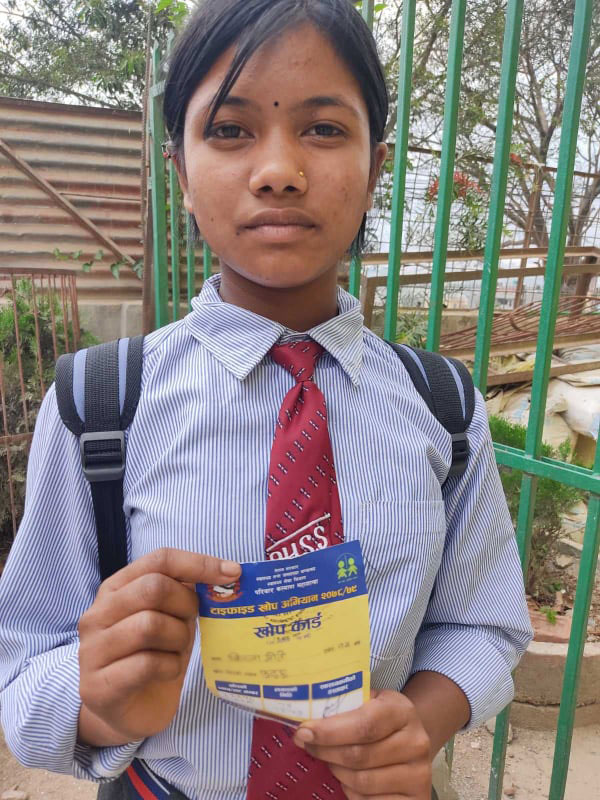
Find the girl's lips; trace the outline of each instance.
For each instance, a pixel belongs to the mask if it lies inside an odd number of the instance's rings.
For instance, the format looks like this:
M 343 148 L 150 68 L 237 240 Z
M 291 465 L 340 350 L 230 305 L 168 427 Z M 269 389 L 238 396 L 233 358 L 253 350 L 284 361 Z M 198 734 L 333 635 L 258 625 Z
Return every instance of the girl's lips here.
M 245 227 L 252 228 L 263 226 L 289 226 L 314 227 L 315 223 L 311 217 L 301 209 L 291 208 L 284 209 L 268 208 L 255 213 L 245 224 Z
M 305 237 L 316 230 L 316 226 L 303 225 L 297 224 L 263 224 L 246 228 L 247 232 L 251 235 L 263 241 L 284 242 L 291 242 Z

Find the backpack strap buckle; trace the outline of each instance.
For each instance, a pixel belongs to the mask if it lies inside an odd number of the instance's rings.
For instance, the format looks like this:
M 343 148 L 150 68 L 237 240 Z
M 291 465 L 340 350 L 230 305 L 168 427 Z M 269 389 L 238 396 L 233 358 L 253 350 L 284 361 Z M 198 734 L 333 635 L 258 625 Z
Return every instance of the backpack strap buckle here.
M 457 475 L 462 475 L 465 469 L 469 454 L 469 445 L 468 438 L 465 432 L 460 432 L 451 434 L 452 446 L 452 463 L 447 478 Z
M 117 481 L 122 479 L 125 471 L 125 443 L 124 432 L 120 430 L 113 431 L 102 431 L 82 433 L 79 438 L 80 451 L 83 473 L 89 482 Z

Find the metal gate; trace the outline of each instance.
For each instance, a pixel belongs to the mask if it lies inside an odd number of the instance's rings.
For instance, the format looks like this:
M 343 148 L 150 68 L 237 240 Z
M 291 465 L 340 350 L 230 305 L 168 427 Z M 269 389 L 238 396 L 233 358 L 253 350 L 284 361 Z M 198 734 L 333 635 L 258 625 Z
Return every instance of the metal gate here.
M 557 729 L 549 800 L 564 799 L 579 681 L 600 540 L 600 450 L 597 446 L 592 470 L 541 456 L 542 433 L 562 277 L 583 91 L 592 19 L 593 0 L 576 0 L 567 83 L 561 126 L 561 139 L 532 388 L 531 408 L 524 450 L 495 444 L 497 463 L 519 470 L 523 473 L 516 536 L 524 571 L 528 561 L 538 478 L 547 477 L 590 493 L 590 498 Z M 490 345 L 508 174 L 518 60 L 524 0 L 508 0 L 507 4 L 490 204 L 482 273 L 473 376 L 482 394 L 486 391 Z M 454 174 L 457 125 L 465 27 L 466 0 L 452 0 L 444 119 L 426 347 L 433 350 L 439 349 Z M 161 147 L 165 134 L 161 111 L 164 83 L 156 81 L 151 90 L 152 105 L 150 117 L 156 326 L 169 322 L 169 295 L 172 300 L 172 319 L 178 318 L 180 303 L 180 210 L 173 163 L 169 162 L 167 177 Z M 417 0 L 405 0 L 403 8 L 394 173 L 384 338 L 396 340 L 399 283 L 413 67 L 413 53 Z M 489 800 L 501 800 L 510 710 L 509 706 L 497 717 L 489 784 Z M 187 301 L 196 294 L 196 256 L 188 219 L 186 241 Z M 350 265 L 349 290 L 358 298 L 362 265 L 357 257 Z M 373 24 L 375 0 L 363 0 L 362 12 L 369 25 Z M 201 264 L 204 279 L 211 274 L 211 253 L 205 245 Z M 157 45 L 153 55 L 154 75 L 159 75 L 160 51 Z M 170 221 L 171 255 L 169 270 L 167 217 Z M 170 208 L 167 216 L 166 195 L 168 176 Z

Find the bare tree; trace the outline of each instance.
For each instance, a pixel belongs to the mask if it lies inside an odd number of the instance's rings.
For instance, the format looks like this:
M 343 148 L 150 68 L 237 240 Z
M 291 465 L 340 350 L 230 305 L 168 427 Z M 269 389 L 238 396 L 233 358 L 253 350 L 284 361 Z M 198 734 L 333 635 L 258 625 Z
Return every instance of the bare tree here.
M 519 230 L 531 229 L 531 244 L 547 248 L 555 172 L 542 168 L 556 163 L 560 137 L 575 0 L 530 0 L 525 7 L 517 79 L 510 179 L 505 212 L 507 217 Z M 489 161 L 494 151 L 506 5 L 505 0 L 471 0 L 467 8 L 457 146 L 457 164 L 484 188 L 489 187 L 490 171 Z M 440 147 L 443 124 L 444 92 L 446 81 L 450 16 L 450 0 L 424 0 L 419 3 L 416 24 L 411 115 L 411 144 L 426 147 Z M 577 168 L 590 174 L 587 178 L 577 176 L 568 230 L 568 244 L 577 245 L 583 242 L 590 227 L 597 219 L 600 191 L 600 0 L 596 0 L 580 127 Z M 375 28 L 385 60 L 393 111 L 387 134 L 393 136 L 397 103 L 397 81 L 402 5 L 401 0 L 391 0 Z M 541 169 L 526 169 L 525 165 L 539 165 Z

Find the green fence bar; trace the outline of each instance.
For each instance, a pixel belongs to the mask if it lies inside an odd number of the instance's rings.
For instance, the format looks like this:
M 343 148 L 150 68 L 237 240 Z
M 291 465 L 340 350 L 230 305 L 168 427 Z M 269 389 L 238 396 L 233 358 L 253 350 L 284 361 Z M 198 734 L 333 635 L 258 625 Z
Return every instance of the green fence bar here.
M 416 0 L 404 0 L 402 23 L 401 46 L 401 57 L 398 84 L 398 105 L 394 159 L 393 189 L 389 254 L 384 330 L 384 338 L 391 342 L 396 340 L 399 282 L 399 275 L 401 263 L 407 160 L 408 139 L 410 120 L 410 105 L 411 101 Z
M 361 259 L 359 254 L 353 254 L 351 258 L 349 270 L 349 285 L 348 290 L 354 297 L 359 298 L 360 292 L 360 286 L 362 267 Z M 373 28 L 374 10 L 374 0 L 363 0 L 361 7 L 361 12 L 363 17 L 371 29 Z
M 151 144 L 150 152 L 151 166 L 152 196 L 153 230 L 155 305 L 155 324 L 157 328 L 168 323 L 168 252 L 166 210 L 166 191 L 165 168 L 162 150 L 162 144 L 165 138 L 165 131 L 162 113 L 162 99 L 158 96 L 152 96 L 150 104 L 150 122 Z M 158 44 L 154 44 L 152 53 L 153 67 L 153 84 L 159 74 L 161 57 Z
M 444 747 L 445 755 L 446 762 L 450 771 L 452 770 L 453 761 L 454 757 L 454 745 L 455 741 L 454 737 L 448 741 Z
M 176 322 L 179 316 L 180 296 L 180 241 L 179 228 L 181 209 L 180 204 L 178 179 L 173 159 L 170 159 L 168 169 L 169 193 L 169 212 L 171 241 L 170 245 L 171 267 L 171 284 L 172 318 Z M 167 37 L 167 57 L 171 53 L 175 37 L 172 30 Z M 164 96 L 164 83 L 162 93 Z
M 473 375 L 475 385 L 484 393 L 486 389 L 490 346 L 501 240 L 503 229 L 504 211 L 512 133 L 515 92 L 523 11 L 523 0 L 509 0 L 507 11 L 504 38 L 495 151 L 491 190 L 488 227 L 484 257 Z
M 565 462 L 543 457 L 537 459 L 519 449 L 502 444 L 494 443 L 494 447 L 497 463 L 506 466 L 540 477 L 545 477 L 596 494 L 600 493 L 600 485 L 597 479 L 589 469 Z
M 359 299 L 362 266 L 360 254 L 354 254 L 351 258 L 349 272 L 349 286 L 348 290 L 350 294 Z
M 553 342 L 558 303 L 562 280 L 562 271 L 571 202 L 573 173 L 577 144 L 582 97 L 590 35 L 593 0 L 576 0 L 574 26 L 566 88 L 552 221 L 545 278 L 533 380 L 530 417 L 527 432 L 525 451 L 538 457 L 541 443 Z
M 193 240 L 192 229 L 192 216 L 186 211 L 186 261 L 187 283 L 187 294 L 188 310 L 191 310 L 191 302 L 195 294 L 195 244 Z
M 430 295 L 430 305 L 428 319 L 427 350 L 438 350 L 440 337 L 444 284 L 444 280 L 451 206 L 454 187 L 454 169 L 458 111 L 464 35 L 466 0 L 453 0 L 450 33 L 448 68 L 444 117 L 444 129 L 442 141 L 442 151 L 435 231 L 434 232 L 434 254 Z
M 553 216 L 549 248 L 548 267 L 555 278 L 547 288 L 544 284 L 544 299 L 547 294 L 552 317 L 548 322 L 554 327 L 561 280 L 564 251 L 571 201 L 573 172 L 575 160 L 582 98 L 591 30 L 593 0 L 576 0 L 573 33 L 565 98 L 556 187 L 556 197 L 560 200 Z M 573 619 L 563 684 L 549 800 L 564 800 L 582 658 L 587 634 L 587 622 L 598 554 L 600 519 L 600 498 L 596 495 L 590 499 L 584 542 L 573 613 Z M 543 398 L 545 404 L 551 351 L 539 366 L 536 358 L 533 392 L 536 388 L 536 378 L 544 391 Z M 596 450 L 594 469 L 597 478 L 600 471 L 600 443 Z M 541 435 L 542 420 L 537 413 L 535 417 L 537 427 L 534 433 Z M 542 315 L 542 325 L 547 324 Z
M 210 248 L 204 240 L 203 247 L 203 277 L 205 281 L 211 276 L 212 272 L 212 254 Z
M 501 800 L 505 766 L 510 717 L 510 705 L 496 716 L 489 782 L 488 800 Z
M 374 16 L 374 6 L 375 4 L 374 0 L 362 0 L 361 12 L 363 17 L 371 29 L 373 28 Z
M 569 641 L 559 713 L 549 800 L 562 800 L 565 793 L 580 676 L 587 631 L 587 623 L 595 580 L 600 540 L 600 496 L 590 498 L 573 612 L 572 634 Z M 595 476 L 600 479 L 600 436 L 596 450 L 594 469 Z
M 177 174 L 172 158 L 169 162 L 169 188 L 170 210 L 171 250 L 172 309 L 172 315 L 173 321 L 177 320 L 179 315 L 180 295 L 180 241 L 179 226 L 181 213 L 179 199 L 179 190 Z
M 523 10 L 523 0 L 510 0 L 507 9 L 503 49 L 496 142 L 491 191 L 488 227 L 484 258 L 473 377 L 476 386 L 485 393 L 487 376 L 500 249 L 503 224 L 514 109 L 515 90 Z M 502 796 L 510 718 L 510 706 L 502 711 L 496 718 L 489 779 L 488 800 L 502 800 Z

